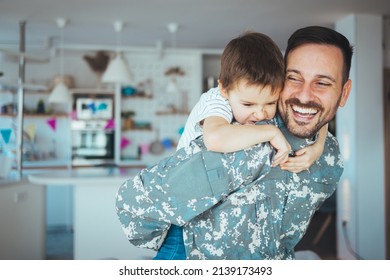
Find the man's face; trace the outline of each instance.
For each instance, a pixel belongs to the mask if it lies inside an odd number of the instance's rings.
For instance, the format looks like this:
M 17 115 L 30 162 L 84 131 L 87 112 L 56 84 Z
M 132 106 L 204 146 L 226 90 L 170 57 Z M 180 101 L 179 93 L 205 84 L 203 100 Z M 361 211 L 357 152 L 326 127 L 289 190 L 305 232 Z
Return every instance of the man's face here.
M 307 44 L 299 47 L 290 52 L 287 59 L 285 85 L 280 97 L 278 105 L 279 112 L 290 132 L 299 137 L 310 138 L 316 134 L 323 125 L 332 120 L 339 106 L 341 107 L 345 105 L 351 88 L 351 81 L 349 80 L 342 86 L 342 80 L 343 58 L 341 51 L 336 47 L 328 45 L 312 44 Z

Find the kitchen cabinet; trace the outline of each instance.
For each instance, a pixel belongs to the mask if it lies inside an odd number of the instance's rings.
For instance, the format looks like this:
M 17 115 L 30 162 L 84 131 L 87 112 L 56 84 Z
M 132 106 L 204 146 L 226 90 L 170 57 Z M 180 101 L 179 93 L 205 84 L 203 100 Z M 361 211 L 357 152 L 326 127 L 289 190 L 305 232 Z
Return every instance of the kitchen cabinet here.
M 33 185 L 26 180 L 18 181 L 0 181 L 0 222 L 1 226 L 0 239 L 0 260 L 44 260 L 46 256 L 45 236 L 45 190 L 43 185 Z
M 139 169 L 115 169 L 93 168 L 85 168 L 77 170 L 52 172 L 37 174 L 31 174 L 28 178 L 31 183 L 41 185 L 62 186 L 66 181 L 72 189 L 73 187 L 73 222 L 74 238 L 73 242 L 74 260 L 81 260 L 116 259 L 129 260 L 137 260 L 150 259 L 155 255 L 155 251 L 136 247 L 129 243 L 122 229 L 117 216 L 115 208 L 115 197 L 119 188 L 126 180 L 130 179 L 139 172 Z

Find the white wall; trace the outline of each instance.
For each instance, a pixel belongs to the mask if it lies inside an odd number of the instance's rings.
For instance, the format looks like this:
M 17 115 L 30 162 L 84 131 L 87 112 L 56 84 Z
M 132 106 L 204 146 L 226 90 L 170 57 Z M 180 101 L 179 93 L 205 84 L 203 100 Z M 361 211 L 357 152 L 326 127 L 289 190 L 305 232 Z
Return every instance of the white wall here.
M 342 259 L 354 259 L 355 255 L 348 251 L 346 241 L 344 237 L 342 222 L 347 221 L 346 232 L 353 250 L 364 259 L 385 259 L 385 194 L 384 154 L 383 93 L 383 62 L 382 39 L 382 17 L 377 15 L 352 15 L 337 22 L 336 29 L 347 37 L 355 49 L 350 76 L 353 82 L 352 90 L 346 106 L 338 111 L 336 119 L 337 136 L 339 140 L 344 160 L 345 168 L 337 193 L 338 197 L 337 237 L 338 243 L 338 257 Z

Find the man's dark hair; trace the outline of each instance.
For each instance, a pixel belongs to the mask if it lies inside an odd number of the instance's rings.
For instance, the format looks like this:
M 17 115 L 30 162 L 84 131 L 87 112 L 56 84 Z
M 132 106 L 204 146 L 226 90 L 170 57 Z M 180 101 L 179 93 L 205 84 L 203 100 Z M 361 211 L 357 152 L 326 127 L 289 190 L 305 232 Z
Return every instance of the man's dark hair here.
M 351 66 L 351 62 L 353 53 L 353 48 L 348 40 L 345 36 L 334 30 L 329 28 L 318 26 L 310 26 L 299 29 L 292 34 L 288 40 L 287 48 L 285 52 L 284 60 L 287 66 L 287 59 L 290 52 L 300 46 L 307 44 L 316 44 L 331 45 L 336 47 L 340 49 L 342 53 L 344 61 L 343 66 L 342 78 L 343 78 L 342 84 L 344 85 L 349 78 L 349 74 Z

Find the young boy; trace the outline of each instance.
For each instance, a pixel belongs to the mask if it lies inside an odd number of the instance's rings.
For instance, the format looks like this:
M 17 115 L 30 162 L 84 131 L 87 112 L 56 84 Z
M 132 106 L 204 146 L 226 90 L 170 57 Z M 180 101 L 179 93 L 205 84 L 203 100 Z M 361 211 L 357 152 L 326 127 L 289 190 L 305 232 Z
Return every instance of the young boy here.
M 221 59 L 221 70 L 218 83 L 218 88 L 214 88 L 203 94 L 193 109 L 186 123 L 183 134 L 179 141 L 177 149 L 188 147 L 191 141 L 202 135 L 207 150 L 217 152 L 228 153 L 244 149 L 260 143 L 269 142 L 277 151 L 273 159 L 273 167 L 281 164 L 281 168 L 294 172 L 299 172 L 307 168 L 321 156 L 325 140 L 327 127 L 321 130 L 319 142 L 295 154 L 299 156 L 288 163 L 291 147 L 281 132 L 272 122 L 275 115 L 280 92 L 283 88 L 285 78 L 283 57 L 277 45 L 266 35 L 254 32 L 247 32 L 229 42 L 223 52 Z M 171 225 L 165 240 L 154 259 L 185 259 L 185 252 L 181 228 L 175 225 Z M 258 121 L 267 121 L 271 124 L 255 125 Z

